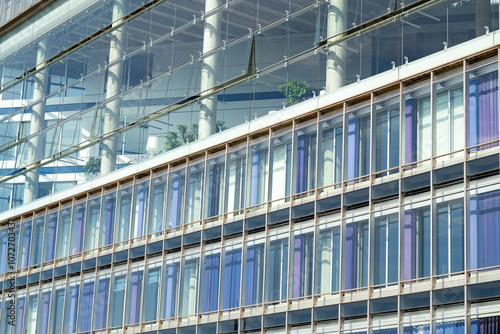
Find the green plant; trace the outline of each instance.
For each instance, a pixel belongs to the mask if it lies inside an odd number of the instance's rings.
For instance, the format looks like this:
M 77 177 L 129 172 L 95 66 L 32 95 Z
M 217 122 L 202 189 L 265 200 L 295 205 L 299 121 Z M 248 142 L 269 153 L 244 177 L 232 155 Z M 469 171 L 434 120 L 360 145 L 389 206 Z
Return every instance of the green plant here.
M 315 89 L 307 84 L 305 81 L 300 82 L 294 79 L 285 84 L 279 86 L 278 91 L 282 94 L 287 98 L 286 102 L 286 106 L 289 106 L 307 99 L 311 97 Z
M 176 126 L 177 131 L 168 131 L 166 135 L 160 136 L 165 138 L 166 141 L 163 148 L 167 151 L 179 147 L 188 143 L 196 141 L 198 138 L 198 124 L 195 123 L 191 125 L 191 129 L 186 125 L 180 124 Z M 216 132 L 223 131 L 229 129 L 224 125 L 225 121 L 218 120 L 216 123 Z
M 87 175 L 94 175 L 100 172 L 101 162 L 101 157 L 96 158 L 92 157 L 90 157 L 85 164 L 82 169 L 84 174 Z

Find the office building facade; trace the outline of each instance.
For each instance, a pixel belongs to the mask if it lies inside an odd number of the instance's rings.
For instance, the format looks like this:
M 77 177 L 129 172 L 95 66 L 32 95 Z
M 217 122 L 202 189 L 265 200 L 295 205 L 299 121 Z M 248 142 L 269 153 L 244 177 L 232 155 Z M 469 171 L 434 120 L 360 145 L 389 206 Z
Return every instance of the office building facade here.
M 5 333 L 307 333 L 496 333 L 500 331 L 500 176 L 498 63 L 500 58 L 499 3 L 494 0 L 405 1 L 331 0 L 127 0 L 26 2 L 1 0 L 0 31 L 0 332 Z

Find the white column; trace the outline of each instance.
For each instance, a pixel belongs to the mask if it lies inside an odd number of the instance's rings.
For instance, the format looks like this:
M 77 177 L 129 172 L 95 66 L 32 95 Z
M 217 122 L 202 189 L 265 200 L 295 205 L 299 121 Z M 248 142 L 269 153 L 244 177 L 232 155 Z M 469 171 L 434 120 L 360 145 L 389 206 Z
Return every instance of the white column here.
M 201 139 L 211 135 L 216 132 L 217 96 L 213 96 L 204 99 L 201 103 L 199 118 L 198 138 Z M 219 45 L 220 24 L 221 18 L 220 13 L 215 13 L 206 18 L 204 27 L 203 54 L 215 48 Z M 201 80 L 201 91 L 204 91 L 215 86 L 216 82 L 219 59 L 218 53 L 204 58 L 202 67 Z M 205 9 L 205 14 L 213 10 L 219 6 L 219 0 L 206 0 Z
M 107 81 L 106 100 L 114 96 L 116 98 L 106 104 L 105 109 L 103 133 L 107 133 L 117 129 L 119 126 L 121 101 L 120 94 L 122 85 L 123 69 L 124 63 L 120 61 L 109 67 Z M 101 175 L 108 174 L 116 169 L 118 138 L 116 135 L 103 141 L 102 146 Z M 124 25 L 112 32 L 109 55 L 109 64 L 123 56 L 123 47 L 126 37 Z M 124 17 L 125 0 L 115 0 L 113 6 L 113 25 L 121 24 L 123 15 Z
M 40 132 L 44 127 L 46 102 L 45 97 L 47 92 L 48 74 L 48 68 L 44 68 L 34 76 L 34 84 L 33 101 L 42 100 L 32 107 L 30 130 L 30 135 L 34 135 L 29 141 L 27 156 L 27 165 L 40 161 L 42 153 L 42 136 Z M 28 203 L 36 199 L 37 197 L 39 178 L 39 169 L 37 168 L 26 173 L 24 195 L 24 204 Z M 38 43 L 37 48 L 36 63 L 38 64 L 42 63 L 45 59 L 48 46 L 48 37 L 41 39 Z
M 326 91 L 330 92 L 345 85 L 346 59 L 346 49 L 341 45 L 342 43 L 328 48 L 326 71 Z M 343 32 L 347 29 L 347 0 L 329 0 L 328 10 L 327 27 L 328 39 Z

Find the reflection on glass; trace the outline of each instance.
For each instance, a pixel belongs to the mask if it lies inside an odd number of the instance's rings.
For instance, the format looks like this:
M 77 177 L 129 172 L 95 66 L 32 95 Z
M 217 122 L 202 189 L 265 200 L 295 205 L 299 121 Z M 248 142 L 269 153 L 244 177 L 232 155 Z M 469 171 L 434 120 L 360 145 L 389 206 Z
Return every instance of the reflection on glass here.
M 77 315 L 79 303 L 79 292 L 80 282 L 73 283 L 67 284 L 64 315 L 63 328 L 63 333 L 73 333 L 77 331 L 76 325 L 77 323 Z
M 268 168 L 268 141 L 263 141 L 249 147 L 249 154 L 247 171 L 248 175 L 247 188 L 247 206 L 253 206 L 262 203 L 266 200 L 267 189 L 268 183 L 267 184 Z
M 28 220 L 23 222 L 21 226 L 21 231 L 19 239 L 19 248 L 18 253 L 17 268 L 19 269 L 27 267 L 30 253 L 31 234 L 32 230 L 32 221 Z
M 94 280 L 92 279 L 82 281 L 82 285 L 80 299 L 78 315 L 78 332 L 91 330 L 92 312 L 93 308 L 94 290 Z
M 73 210 L 72 221 L 71 234 L 70 255 L 76 254 L 82 252 L 83 235 L 83 231 L 85 218 L 86 204 L 86 200 L 82 200 L 74 205 Z
M 144 235 L 146 228 L 146 220 L 148 207 L 149 197 L 149 180 L 136 184 L 134 188 L 134 200 L 132 217 L 131 234 L 131 238 L 135 238 Z
M 100 233 L 99 246 L 107 246 L 113 242 L 114 224 L 115 220 L 116 202 L 116 192 L 114 191 L 104 195 L 103 198 L 103 202 L 102 207 Z
M 339 291 L 340 273 L 340 222 L 336 223 L 332 223 L 320 228 L 316 245 L 316 274 L 316 292 L 320 294 Z
M 54 288 L 52 294 L 52 303 L 50 311 L 49 333 L 60 333 L 63 327 L 64 319 L 62 315 L 64 310 L 65 285 L 60 285 L 55 287 Z M 40 332 L 44 334 L 44 331 Z
M 375 172 L 381 171 L 397 167 L 399 164 L 399 130 L 400 126 L 399 109 L 399 96 L 397 97 L 377 102 L 373 105 L 374 113 L 374 117 L 373 150 L 372 154 L 374 158 L 373 167 Z
M 313 247 L 313 243 L 314 233 L 312 231 L 302 231 L 298 233 L 294 233 L 293 240 L 293 247 L 291 256 L 292 256 L 290 267 L 290 297 L 293 298 L 301 297 L 311 295 L 312 291 Z
M 319 155 L 319 186 L 321 187 L 331 185 L 342 181 L 342 147 L 343 127 L 342 116 L 337 116 L 321 122 L 320 127 L 321 132 L 319 146 L 320 144 Z
M 430 157 L 431 149 L 431 140 L 432 136 L 431 129 L 431 111 L 429 86 L 415 90 L 409 93 L 404 94 L 404 120 L 402 132 L 403 149 L 403 159 L 405 164 L 426 159 Z
M 169 174 L 169 185 L 167 207 L 167 228 L 177 227 L 181 224 L 182 218 L 182 213 L 184 204 L 185 174 L 185 169 L 183 168 L 179 170 Z
M 98 197 L 91 198 L 88 203 L 86 222 L 85 229 L 85 251 L 91 250 L 97 248 L 99 239 L 100 212 L 101 204 L 101 196 L 96 196 Z
M 202 162 L 195 165 L 188 167 L 188 174 L 186 190 L 186 209 L 185 224 L 200 220 L 202 216 L 203 194 L 204 176 L 205 168 L 205 164 L 206 163 Z
M 151 203 L 150 207 L 149 218 L 148 233 L 158 232 L 165 228 L 164 224 L 165 220 L 166 193 L 166 174 L 152 179 Z
M 423 207 L 405 209 L 404 213 L 403 230 L 403 278 L 406 280 L 424 277 L 428 277 L 430 273 L 430 248 L 431 244 L 430 237 L 430 210 L 428 206 Z
M 107 315 L 109 298 L 110 280 L 110 275 L 106 275 L 98 277 L 97 281 L 96 289 L 97 287 L 95 304 L 94 308 L 93 329 L 104 329 L 107 325 Z
M 210 159 L 207 163 L 207 186 L 205 206 L 205 212 L 204 216 L 205 218 L 217 216 L 221 214 L 222 212 L 224 185 L 224 178 L 225 160 L 223 155 L 219 157 Z
M 231 212 L 236 211 L 244 207 L 245 182 L 246 178 L 245 174 L 246 162 L 246 148 L 236 151 L 228 153 L 228 161 L 226 179 L 226 187 L 225 212 Z
M 125 300 L 126 272 L 119 272 L 114 274 L 113 274 L 111 290 L 111 296 L 110 301 L 109 314 L 108 327 L 115 327 L 123 325 L 123 320 Z
M 397 212 L 396 214 L 380 217 L 376 217 L 374 226 L 372 228 L 372 255 L 373 285 L 379 285 L 394 282 L 398 280 L 398 260 L 399 220 Z
M 42 256 L 44 227 L 45 219 L 45 215 L 41 215 L 43 216 L 36 217 L 33 224 L 32 239 L 31 244 L 30 265 L 35 265 L 41 263 Z
M 270 184 L 271 182 L 270 196 L 270 200 L 274 200 L 286 197 L 290 195 L 291 185 L 290 187 L 291 178 L 290 180 L 292 161 L 292 134 L 289 132 L 271 140 L 272 149 L 271 153 Z
M 180 263 L 178 259 L 174 261 L 169 261 L 165 262 L 162 283 L 161 318 L 174 318 L 177 314 L 178 296 Z
M 293 185 L 294 189 L 294 193 L 301 193 L 316 187 L 316 146 L 317 134 L 316 124 L 312 125 L 295 131 L 294 169 L 294 181 Z
M 268 302 L 283 300 L 287 298 L 287 285 L 288 281 L 287 277 L 288 269 L 288 237 L 283 235 L 279 235 L 281 236 L 268 238 L 268 248 L 266 262 L 266 297 L 265 301 Z
M 140 322 L 140 309 L 142 297 L 142 291 L 143 271 L 138 269 L 133 269 L 129 271 L 127 286 L 127 301 L 125 307 L 125 324 L 135 324 Z
M 142 321 L 155 321 L 158 317 L 157 312 L 159 304 L 158 296 L 160 280 L 161 270 L 161 263 L 155 265 L 151 265 L 146 268 L 146 272 L 144 288 L 143 304 L 142 317 Z
M 43 262 L 51 261 L 54 259 L 54 255 L 56 244 L 56 235 L 58 220 L 58 216 L 59 212 L 56 210 L 51 212 L 47 215 L 47 219 L 45 224 L 44 239 Z
M 200 296 L 199 298 L 200 300 L 199 312 L 205 312 L 216 311 L 218 304 L 218 289 L 219 283 L 220 261 L 220 253 L 205 252 L 202 257 Z
M 366 175 L 370 172 L 370 107 L 365 107 L 348 113 L 346 117 L 347 121 L 346 129 L 345 156 L 345 169 L 344 173 L 346 179 L 351 179 Z
M 363 287 L 368 284 L 368 221 L 361 221 L 346 224 L 345 231 L 344 242 L 345 246 L 344 251 L 344 260 L 343 264 L 344 268 L 344 289 L 353 289 Z
M 115 238 L 114 242 L 120 242 L 129 239 L 129 232 L 131 213 L 132 191 L 132 186 L 127 186 L 119 189 L 118 194 L 118 200 L 117 215 L 115 230 Z
M 71 205 L 64 207 L 60 212 L 57 235 L 57 241 L 56 258 L 60 258 L 63 257 L 68 256 L 69 252 L 71 231 L 70 232 L 71 226 L 71 215 L 72 209 Z
M 435 240 L 434 249 L 436 272 L 438 275 L 462 271 L 464 267 L 464 218 L 463 200 L 453 201 L 453 202 L 437 204 L 436 211 L 436 215 L 434 227 L 434 238 Z
M 241 245 L 234 247 L 226 247 L 223 252 L 221 280 L 221 292 L 220 309 L 226 309 L 239 307 L 241 272 L 241 268 L 242 252 Z
M 181 280 L 180 311 L 179 315 L 183 316 L 186 315 L 191 315 L 196 313 L 197 309 L 198 280 L 199 276 L 199 258 L 188 257 L 183 259 L 183 267 L 182 271 Z

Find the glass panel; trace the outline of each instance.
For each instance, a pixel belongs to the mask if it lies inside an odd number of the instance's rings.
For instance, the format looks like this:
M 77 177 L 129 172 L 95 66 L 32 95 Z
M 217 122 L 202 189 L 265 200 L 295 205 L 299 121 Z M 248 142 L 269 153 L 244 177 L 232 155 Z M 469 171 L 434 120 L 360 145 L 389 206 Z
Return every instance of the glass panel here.
M 428 206 L 415 208 L 409 207 L 405 208 L 404 215 L 404 221 L 401 222 L 403 230 L 403 238 L 402 242 L 403 246 L 403 277 L 406 280 L 430 276 L 430 210 Z
M 472 71 L 467 73 L 467 87 L 468 91 L 467 94 L 468 98 L 467 109 L 468 146 L 473 146 L 489 142 L 494 140 L 498 140 L 499 136 L 498 89 L 498 76 L 497 63 Z M 492 144 L 479 146 L 480 150 L 499 145 L 493 142 Z
M 469 253 L 469 269 L 475 269 L 500 265 L 500 243 L 498 242 L 500 235 L 500 191 L 496 190 L 477 194 L 470 194 L 470 206 L 468 231 Z
M 244 208 L 245 181 L 246 179 L 245 173 L 246 161 L 246 148 L 244 148 L 230 153 L 229 152 L 226 179 L 226 189 L 225 212 L 232 212 Z
M 169 178 L 169 187 L 167 211 L 167 228 L 170 228 L 179 226 L 182 220 L 182 211 L 184 203 L 185 177 L 185 168 L 180 169 L 180 170 L 170 173 Z
M 242 286 L 244 290 L 243 293 L 243 306 L 252 305 L 262 303 L 263 291 L 264 253 L 264 245 L 265 247 L 264 238 L 256 241 L 252 241 L 245 243 L 244 258 L 244 270 Z
M 56 258 L 60 258 L 63 257 L 68 256 L 69 252 L 71 232 L 71 221 L 72 205 L 67 205 L 69 206 L 64 207 L 60 212 L 58 228 L 57 235 L 57 241 Z
M 375 172 L 382 171 L 397 167 L 399 164 L 399 130 L 400 126 L 399 113 L 399 96 L 376 102 L 373 107 L 374 111 L 374 118 L 373 149 L 372 153 L 374 157 L 373 167 Z M 386 175 L 386 173 L 382 173 L 380 176 Z M 396 172 L 395 170 L 390 173 Z
M 159 177 L 153 178 L 152 183 L 151 202 L 149 216 L 149 220 L 148 233 L 152 233 L 162 231 L 165 227 L 165 217 L 166 195 L 166 182 L 168 176 L 164 175 Z
M 248 184 L 247 191 L 247 206 L 253 206 L 262 203 L 266 200 L 267 196 L 268 182 L 267 184 L 268 166 L 268 140 L 249 146 L 249 154 L 247 170 Z
M 101 196 L 96 196 L 98 197 L 91 198 L 88 203 L 85 231 L 85 251 L 91 250 L 97 248 L 99 240 L 99 231 L 100 219 L 101 211 L 100 213 L 101 203 Z
M 110 275 L 106 275 L 98 277 L 97 282 L 97 287 L 95 303 L 93 325 L 93 329 L 102 329 L 106 327 L 107 321 L 107 315 L 109 298 L 110 282 Z
M 47 215 L 47 219 L 45 224 L 44 241 L 43 262 L 52 261 L 54 258 L 54 253 L 56 245 L 56 235 L 58 220 L 58 215 L 59 213 L 57 209 L 56 211 L 51 212 Z
M 294 166 L 294 181 L 293 185 L 294 189 L 294 193 L 301 193 L 316 187 L 316 142 L 317 127 L 316 123 L 310 126 L 295 131 Z
M 130 221 L 131 213 L 132 193 L 132 189 L 131 185 L 123 188 L 119 189 L 118 196 L 118 200 L 117 215 L 115 231 L 115 238 L 114 242 L 120 242 L 126 240 L 128 240 L 129 236 Z
M 205 218 L 217 216 L 221 214 L 222 212 L 224 184 L 225 155 L 217 157 L 208 160 L 207 165 L 208 170 L 207 177 L 208 178 L 207 183 L 206 201 L 205 208 Z
M 67 291 L 66 295 L 64 316 L 63 327 L 63 333 L 72 333 L 76 332 L 77 316 L 78 307 L 79 303 L 79 292 L 80 282 L 72 283 L 67 285 Z
M 180 316 L 195 314 L 197 309 L 198 279 L 199 275 L 199 258 L 187 257 L 183 259 L 183 264 L 181 281 L 180 310 Z
M 142 321 L 153 321 L 158 319 L 159 293 L 159 289 L 161 269 L 161 263 L 157 264 L 151 265 L 146 268 L 145 284 L 145 288 L 143 300 Z
M 347 122 L 346 131 L 347 129 L 345 147 L 345 169 L 344 173 L 345 179 L 353 179 L 368 174 L 370 170 L 370 109 L 370 105 L 348 113 L 346 117 Z
M 49 314 L 51 299 L 51 289 L 47 289 L 40 292 L 39 304 L 38 305 L 37 328 L 37 333 L 48 333 L 49 323 Z M 57 301 L 53 301 L 54 305 Z
M 363 221 L 348 223 L 345 228 L 344 245 L 344 260 L 343 264 L 344 280 L 344 289 L 353 289 L 363 287 L 368 284 L 368 220 L 363 220 Z
M 208 312 L 217 310 L 218 300 L 219 273 L 220 271 L 220 252 L 205 252 L 202 256 L 200 299 L 200 303 L 199 312 Z
M 435 84 L 434 111 L 434 134 L 433 138 L 434 144 L 434 156 L 443 155 L 447 153 L 463 149 L 465 140 L 464 135 L 465 123 L 464 125 L 463 88 L 462 74 L 439 82 Z
M 125 317 L 125 324 L 135 324 L 140 322 L 140 311 L 142 296 L 142 291 L 143 271 L 139 269 L 133 269 L 129 271 L 127 287 L 127 297 Z
M 340 275 L 340 229 L 340 222 L 336 222 L 319 228 L 318 239 L 317 238 L 316 249 L 317 254 L 316 257 L 316 293 L 323 294 L 338 291 L 339 289 Z
M 52 303 L 50 311 L 49 333 L 52 334 L 61 333 L 61 332 L 65 318 L 63 318 L 64 307 L 65 287 L 63 284 L 58 286 L 54 287 L 52 294 Z M 45 333 L 44 331 L 40 333 Z
M 82 252 L 83 235 L 83 231 L 85 218 L 86 204 L 86 199 L 75 204 L 73 208 L 71 234 L 70 255 Z
M 79 308 L 78 327 L 78 331 L 87 331 L 91 329 L 92 314 L 94 294 L 94 280 L 92 279 L 90 280 L 86 280 L 82 281 L 82 286 L 80 298 Z
M 5 229 L 0 230 L 0 274 L 4 274 L 6 270 L 6 264 L 8 260 L 8 255 L 7 248 L 8 250 L 9 231 L 7 228 L 3 228 Z M 11 239 L 11 245 L 13 244 L 15 248 L 15 244 L 12 242 L 16 239 L 13 238 L 14 234 L 10 234 L 12 235 Z M 6 271 L 11 271 L 8 266 Z
M 186 209 L 185 224 L 201 220 L 202 214 L 203 194 L 203 190 L 205 170 L 205 162 L 202 162 L 188 167 L 188 175 L 186 191 Z
M 33 225 L 33 232 L 31 244 L 30 265 L 35 265 L 41 263 L 42 256 L 43 242 L 44 227 L 45 219 L 45 214 L 36 218 L 35 219 Z
M 16 307 L 16 318 L 15 327 L 11 329 L 14 331 L 12 332 L 17 334 L 19 333 L 23 333 L 23 325 L 25 317 L 26 305 L 26 295 L 24 294 L 19 294 L 21 295 L 17 296 L 15 301 Z
M 125 301 L 126 272 L 114 273 L 112 279 L 111 294 L 110 302 L 109 313 L 108 327 L 115 327 L 123 325 L 123 316 Z
M 38 291 L 36 291 L 28 294 L 26 302 L 26 312 L 24 316 L 24 332 L 27 333 L 32 333 L 36 331 L 37 310 L 38 296 Z
M 268 248 L 266 262 L 266 302 L 279 301 L 287 298 L 287 290 L 288 258 L 288 235 L 280 235 L 273 237 L 269 237 L 267 241 L 267 246 Z
M 342 148 L 343 126 L 342 116 L 337 116 L 320 122 L 320 131 L 319 166 L 318 165 L 319 173 L 319 186 L 322 187 L 338 183 L 342 181 Z
M 144 235 L 146 227 L 146 221 L 149 199 L 149 180 L 135 185 L 134 194 L 134 200 L 132 220 L 132 225 L 131 238 L 138 237 Z
M 240 296 L 241 270 L 242 251 L 241 244 L 237 246 L 229 247 L 225 247 L 223 251 L 223 258 L 222 260 L 223 268 L 221 276 L 221 292 L 220 309 L 238 308 L 240 304 L 239 300 Z
M 115 191 L 108 193 L 103 196 L 103 208 L 101 214 L 101 220 L 100 233 L 99 246 L 107 246 L 113 242 L 113 237 L 115 216 L 116 206 L 116 192 Z
M 163 275 L 162 286 L 163 286 L 162 291 L 161 314 L 161 318 L 171 318 L 177 316 L 177 311 L 179 288 L 179 279 L 180 263 L 178 259 L 177 260 L 165 262 Z
M 402 150 L 405 164 L 430 158 L 432 133 L 431 132 L 431 117 L 430 94 L 430 87 L 426 86 L 408 93 L 404 94 L 404 100 L 405 106 L 403 127 L 402 132 L 403 146 Z M 412 166 L 406 167 L 411 168 Z
M 314 237 L 313 228 L 292 233 L 294 242 L 291 256 L 292 256 L 290 267 L 290 297 L 294 298 L 312 295 L 313 247 Z
M 271 186 L 270 193 L 270 200 L 274 200 L 286 197 L 290 195 L 290 190 L 292 157 L 292 133 L 290 132 L 272 139 L 271 143 L 272 147 L 270 169 L 271 178 L 270 179 Z
M 29 220 L 22 223 L 21 227 L 21 231 L 19 241 L 19 249 L 17 265 L 18 269 L 24 268 L 28 266 L 28 262 L 30 253 L 30 247 L 32 227 L 32 222 L 33 221 Z
M 372 228 L 372 265 L 373 285 L 380 285 L 398 281 L 398 264 L 399 220 L 398 213 L 391 214 L 387 215 L 384 211 L 374 217 L 374 225 Z
M 434 258 L 436 269 L 438 275 L 462 271 L 464 267 L 464 209 L 462 200 L 458 200 L 445 203 L 439 203 L 436 207 L 436 214 L 434 226 Z

